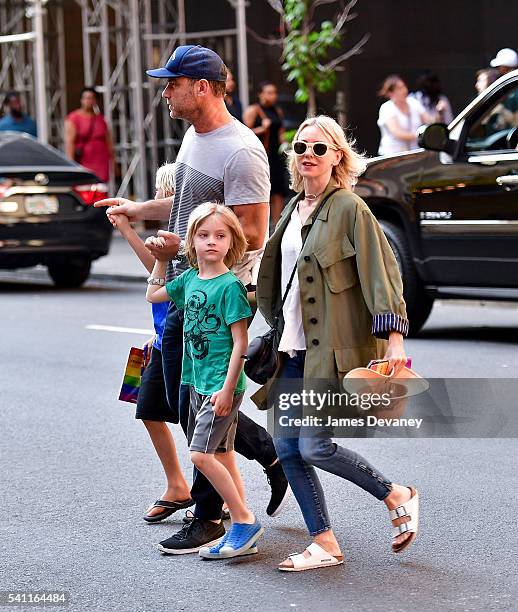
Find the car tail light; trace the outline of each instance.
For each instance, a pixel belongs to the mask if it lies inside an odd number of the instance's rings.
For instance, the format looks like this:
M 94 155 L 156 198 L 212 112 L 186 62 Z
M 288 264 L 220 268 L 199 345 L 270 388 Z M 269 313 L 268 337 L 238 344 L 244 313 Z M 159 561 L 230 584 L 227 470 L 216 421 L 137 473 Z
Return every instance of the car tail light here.
M 11 182 L 0 182 L 0 199 L 3 199 L 4 195 L 10 188 L 12 184 Z
M 99 183 L 95 184 L 74 186 L 73 190 L 79 197 L 85 205 L 92 205 L 96 202 L 102 200 L 108 196 L 108 189 L 106 183 Z

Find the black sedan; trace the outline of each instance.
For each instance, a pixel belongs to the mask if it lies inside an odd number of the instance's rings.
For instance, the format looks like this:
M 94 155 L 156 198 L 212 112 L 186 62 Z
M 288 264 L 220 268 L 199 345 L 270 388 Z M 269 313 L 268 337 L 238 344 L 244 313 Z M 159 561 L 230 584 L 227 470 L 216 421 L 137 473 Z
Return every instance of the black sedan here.
M 88 278 L 92 261 L 108 253 L 112 231 L 104 210 L 94 208 L 93 203 L 107 196 L 107 187 L 91 172 L 67 158 L 63 153 L 48 145 L 43 144 L 27 134 L 12 132 L 0 132 L 0 269 L 12 270 L 42 264 L 48 267 L 49 274 L 58 287 L 77 287 L 83 284 Z

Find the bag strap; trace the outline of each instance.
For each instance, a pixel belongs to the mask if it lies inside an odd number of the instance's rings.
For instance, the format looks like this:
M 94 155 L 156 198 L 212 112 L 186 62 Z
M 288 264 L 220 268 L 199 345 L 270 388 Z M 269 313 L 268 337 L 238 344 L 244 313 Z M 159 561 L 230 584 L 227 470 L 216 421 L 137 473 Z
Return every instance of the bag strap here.
M 277 328 L 278 321 L 284 305 L 290 290 L 297 267 L 297 261 L 293 268 L 287 285 L 282 299 L 278 314 L 274 317 L 274 327 Z M 341 188 L 336 188 L 326 196 L 319 205 L 318 207 L 311 217 L 312 217 L 313 221 L 305 237 L 302 242 L 301 251 L 314 225 L 314 221 L 317 217 L 324 205 L 334 193 Z

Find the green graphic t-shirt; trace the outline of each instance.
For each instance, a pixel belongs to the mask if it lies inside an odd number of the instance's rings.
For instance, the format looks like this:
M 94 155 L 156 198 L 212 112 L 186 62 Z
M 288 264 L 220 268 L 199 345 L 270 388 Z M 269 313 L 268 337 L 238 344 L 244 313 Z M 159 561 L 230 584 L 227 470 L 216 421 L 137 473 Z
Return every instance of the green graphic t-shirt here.
M 240 320 L 250 317 L 252 313 L 246 295 L 246 289 L 239 279 L 230 271 L 211 279 L 199 279 L 197 269 L 191 268 L 166 284 L 167 292 L 179 310 L 184 310 L 184 348 L 182 368 L 182 383 L 193 386 L 198 393 L 209 395 L 222 389 L 227 374 L 233 343 L 230 325 Z M 234 393 L 244 392 L 246 386 L 246 379 L 242 370 Z

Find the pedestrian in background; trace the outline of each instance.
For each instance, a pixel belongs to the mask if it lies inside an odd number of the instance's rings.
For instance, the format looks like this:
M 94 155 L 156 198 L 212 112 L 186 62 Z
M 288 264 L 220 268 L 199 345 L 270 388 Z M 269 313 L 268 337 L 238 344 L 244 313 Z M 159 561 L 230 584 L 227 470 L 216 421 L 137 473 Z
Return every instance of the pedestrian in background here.
M 270 198 L 270 221 L 274 226 L 279 219 L 283 207 L 286 194 L 285 180 L 286 174 L 286 167 L 284 155 L 279 150 L 280 145 L 284 142 L 284 115 L 277 103 L 278 99 L 278 89 L 272 82 L 265 81 L 259 84 L 258 93 L 258 103 L 253 104 L 246 109 L 243 116 L 244 123 L 253 130 L 263 144 L 267 153 L 270 170 L 270 181 L 271 185 Z
M 90 87 L 86 87 L 81 90 L 80 99 L 80 108 L 69 113 L 65 119 L 65 151 L 67 156 L 93 172 L 103 182 L 108 182 L 110 178 L 110 172 L 114 159 L 114 155 L 111 134 L 104 118 L 99 109 L 96 89 Z
M 305 120 L 296 133 L 289 163 L 291 186 L 299 194 L 287 204 L 276 230 L 266 246 L 258 277 L 257 298 L 259 310 L 272 326 L 294 268 L 295 272 L 282 308 L 280 350 L 283 357 L 276 378 L 304 380 L 325 379 L 340 382 L 349 370 L 366 364 L 370 359 L 384 357 L 396 375 L 406 362 L 403 338 L 408 329 L 402 282 L 394 254 L 377 221 L 364 201 L 351 191 L 365 165 L 364 161 L 347 140 L 341 127 L 331 117 L 319 116 Z M 403 551 L 415 538 L 418 526 L 418 495 L 416 489 L 395 484 L 356 452 L 332 442 L 332 432 L 323 426 L 315 433 L 311 431 L 301 432 L 299 437 L 275 438 L 277 451 L 314 543 L 301 554 L 290 555 L 278 568 L 283 571 L 299 571 L 342 564 L 343 556 L 332 529 L 325 498 L 315 467 L 354 483 L 385 503 L 393 523 L 392 551 Z M 300 403 L 293 402 L 283 414 L 296 420 L 304 415 Z M 264 400 L 267 388 L 263 387 L 251 398 L 260 406 Z
M 190 398 L 187 435 L 192 462 L 208 479 L 228 506 L 232 522 L 231 528 L 222 538 L 216 534 L 199 552 L 200 556 L 209 559 L 226 559 L 248 553 L 263 532 L 263 528 L 246 504 L 243 484 L 235 461 L 234 442 L 239 410 L 246 387 L 246 378 L 243 371 L 244 356 L 248 345 L 247 322 L 252 313 L 247 300 L 246 288 L 230 270 L 244 255 L 247 243 L 243 230 L 235 214 L 227 206 L 208 202 L 195 208 L 189 218 L 185 248 L 190 268 L 169 282 L 165 282 L 167 262 L 157 260 L 148 281 L 147 300 L 153 303 L 173 301 L 178 309 L 184 311 L 183 339 L 182 384 L 188 386 Z M 159 246 L 165 240 L 161 237 L 151 237 L 145 242 Z
M 232 72 L 227 68 L 226 90 L 224 99 L 226 107 L 230 114 L 238 120 L 242 122 L 242 105 L 236 92 L 236 83 Z
M 498 51 L 497 55 L 490 61 L 490 66 L 496 68 L 500 75 L 504 75 L 518 68 L 518 53 L 513 49 L 505 48 Z M 506 127 L 514 127 L 518 126 L 518 92 L 515 88 L 503 101 L 503 110 L 502 117 Z
M 194 505 L 194 501 L 190 494 L 190 488 L 183 475 L 179 462 L 173 437 L 167 423 L 178 423 L 178 417 L 167 404 L 162 368 L 162 338 L 168 307 L 168 303 L 152 303 L 152 312 L 155 334 L 147 344 L 150 358 L 143 374 L 138 396 L 135 418 L 142 420 L 148 432 L 156 452 L 160 460 L 166 476 L 166 488 L 161 496 L 147 511 L 143 518 L 148 523 L 160 522 L 178 510 Z M 155 264 L 155 260 L 136 231 L 132 227 L 127 215 L 108 215 L 109 220 L 121 233 L 133 250 L 150 275 Z M 157 170 L 155 180 L 156 200 L 174 196 L 174 164 L 165 164 Z
M 477 94 L 481 94 L 484 91 L 494 82 L 498 79 L 500 75 L 496 68 L 484 68 L 476 71 L 476 78 L 475 87 Z
M 0 131 L 14 131 L 27 133 L 34 137 L 37 137 L 37 130 L 36 123 L 29 115 L 24 113 L 19 93 L 15 91 L 11 91 L 6 95 L 3 103 L 3 107 L 5 114 L 0 120 Z
M 416 82 L 416 90 L 409 95 L 419 101 L 429 116 L 433 118 L 433 122 L 438 122 L 448 124 L 453 120 L 453 115 L 449 99 L 443 93 L 442 86 L 439 78 L 435 73 L 427 72 L 420 75 Z
M 385 155 L 399 153 L 417 148 L 417 130 L 421 125 L 433 122 L 433 117 L 429 116 L 420 102 L 408 95 L 408 88 L 404 80 L 399 75 L 390 75 L 384 81 L 378 93 L 379 96 L 388 100 L 380 106 L 377 124 L 381 132 L 381 138 L 379 148 L 379 155 Z
M 496 69 L 500 75 L 504 75 L 518 68 L 518 53 L 514 49 L 508 48 L 504 48 L 499 50 L 496 56 L 490 62 L 490 66 Z

